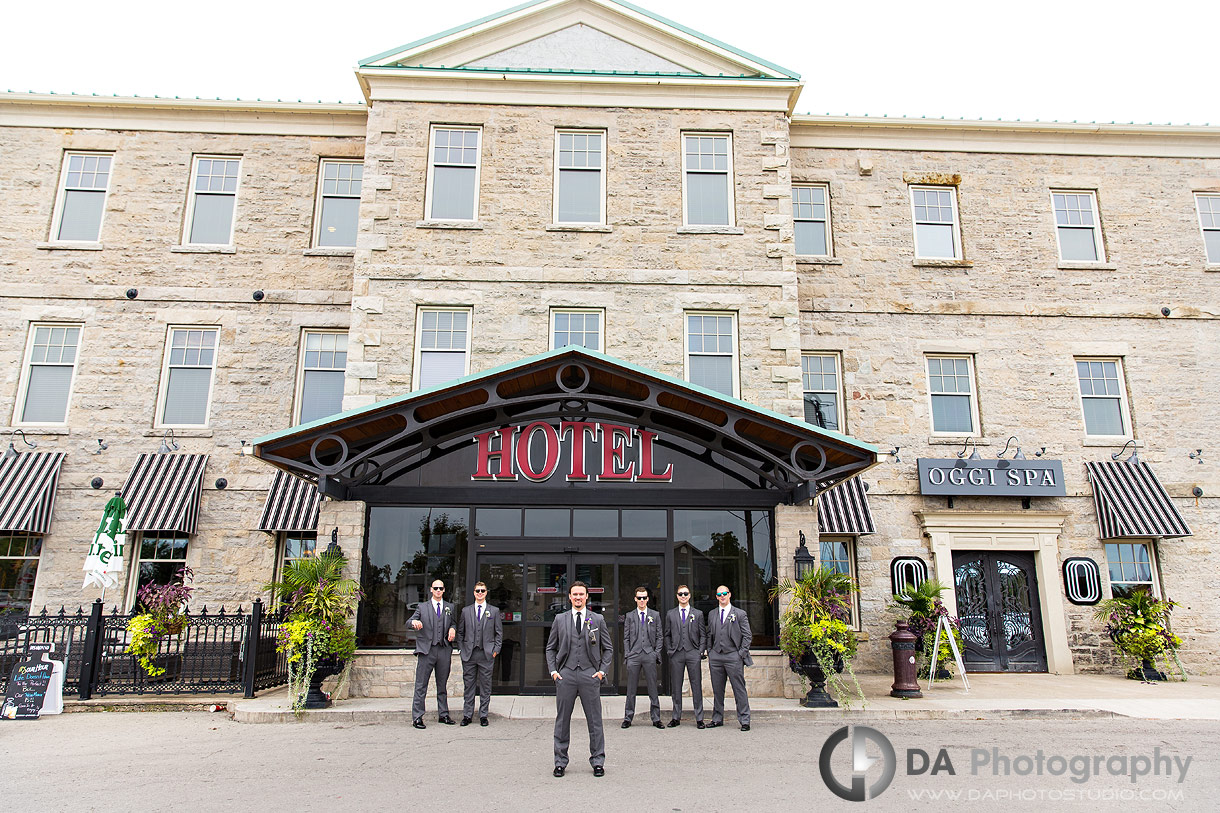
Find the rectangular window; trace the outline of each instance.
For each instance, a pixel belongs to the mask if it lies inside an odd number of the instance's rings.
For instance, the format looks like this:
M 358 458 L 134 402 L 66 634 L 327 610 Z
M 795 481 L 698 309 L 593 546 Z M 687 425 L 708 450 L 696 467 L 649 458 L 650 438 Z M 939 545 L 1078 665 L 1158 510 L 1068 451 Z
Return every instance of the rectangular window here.
M 1145 542 L 1128 542 L 1114 543 L 1105 543 L 1106 557 L 1112 596 L 1117 597 L 1127 596 L 1138 589 L 1150 590 L 1155 594 L 1159 593 L 1155 585 L 1153 556 L 1150 544 Z
M 824 185 L 800 185 L 792 187 L 793 218 L 795 237 L 795 251 L 798 256 L 831 256 L 831 249 L 828 187 Z
M 819 543 L 820 549 L 820 565 L 824 568 L 849 577 L 856 582 L 855 551 L 855 540 L 850 537 L 820 537 Z M 851 616 L 850 623 L 859 628 L 857 598 L 859 594 L 853 594 L 849 599 L 851 606 Z
M 736 319 L 733 313 L 686 313 L 687 380 L 694 384 L 731 396 L 736 397 L 738 391 Z
M 42 540 L 41 536 L 17 532 L 0 532 L 0 619 L 5 618 L 6 614 L 27 615 L 30 609 L 39 562 Z
M 1128 414 L 1122 366 L 1119 359 L 1078 359 L 1076 365 L 1086 431 L 1086 435 L 1095 436 L 1129 437 L 1132 432 Z
M 801 357 L 805 422 L 827 429 L 841 431 L 842 423 L 840 409 L 841 404 L 837 364 L 838 358 L 835 354 L 808 354 Z
M 551 311 L 552 331 L 551 349 L 556 349 L 570 345 L 575 345 L 598 351 L 603 349 L 601 338 L 602 328 L 602 310 L 555 309 Z
M 163 373 L 157 425 L 166 427 L 189 426 L 206 426 L 208 419 L 218 333 L 216 328 L 171 328 Z
M 57 241 L 74 241 L 95 242 L 100 239 L 100 232 L 111 169 L 112 155 L 93 153 L 66 153 L 53 220 L 53 239 Z
M 1197 194 L 1196 199 L 1198 214 L 1203 235 L 1207 260 L 1208 264 L 1220 264 L 1220 195 L 1213 195 Z
M 78 353 L 81 327 L 72 325 L 34 324 L 31 329 L 19 398 L 19 423 L 34 424 L 61 424 L 65 422 Z
M 280 533 L 280 558 L 277 571 L 279 578 L 283 577 L 285 567 L 288 563 L 316 557 L 318 553 L 317 548 L 317 533 L 292 531 Z
M 445 309 L 421 308 L 419 312 L 419 325 L 416 356 L 416 389 L 422 389 L 446 383 L 466 375 L 469 369 L 471 309 Z
M 557 138 L 553 221 L 558 224 L 601 224 L 605 222 L 605 166 L 604 133 L 584 131 L 558 131 Z
M 304 331 L 303 338 L 300 369 L 298 376 L 299 386 L 297 423 L 304 423 L 333 415 L 341 411 L 344 389 L 344 374 L 347 356 L 348 336 L 347 332 L 321 331 Z
M 933 432 L 942 434 L 971 435 L 977 434 L 978 427 L 977 408 L 974 397 L 972 356 L 928 356 L 927 361 Z
M 193 163 L 191 189 L 185 231 L 187 245 L 231 245 L 233 241 L 233 225 L 241 158 L 196 156 Z
M 362 187 L 363 163 L 352 161 L 323 160 L 320 167 L 317 209 L 315 216 L 316 227 L 315 247 L 354 247 L 356 243 L 358 213 Z
M 480 163 L 480 128 L 433 127 L 432 131 L 426 208 L 429 219 L 442 220 L 477 221 Z
M 1104 256 L 1095 196 L 1093 192 L 1053 191 L 1052 198 L 1059 251 L 1061 261 L 1092 262 L 1104 260 Z
M 731 138 L 728 134 L 684 134 L 684 168 L 685 226 L 733 226 L 733 212 Z
M 911 193 L 915 233 L 915 256 L 921 259 L 962 259 L 955 187 L 925 187 L 911 186 Z
M 134 606 L 138 590 L 148 584 L 166 585 L 181 581 L 178 575 L 179 571 L 186 566 L 186 558 L 189 536 L 183 532 L 150 531 L 142 533 L 139 543 L 139 556 L 135 564 L 136 579 L 131 599 Z

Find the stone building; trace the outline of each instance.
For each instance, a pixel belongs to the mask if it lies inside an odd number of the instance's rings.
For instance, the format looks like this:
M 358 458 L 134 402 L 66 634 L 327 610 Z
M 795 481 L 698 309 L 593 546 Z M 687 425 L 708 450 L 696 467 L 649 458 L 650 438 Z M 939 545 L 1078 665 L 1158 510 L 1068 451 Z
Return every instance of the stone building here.
M 0 408 L 13 449 L 0 467 L 0 601 L 15 609 L 88 603 L 100 593 L 80 587 L 85 553 L 106 499 L 118 489 L 132 506 L 130 555 L 106 601 L 130 607 L 137 585 L 191 566 L 201 602 L 248 604 L 284 561 L 337 540 L 364 582 L 356 693 L 396 694 L 410 684 L 412 635 L 404 620 L 437 573 L 461 604 L 476 578 L 489 582 L 512 643 L 496 677 L 499 691 L 541 690 L 540 647 L 569 580 L 589 581 L 602 610 L 615 616 L 641 583 L 668 609 L 677 583 L 690 583 L 703 610 L 724 582 L 755 627 L 755 690 L 791 694 L 767 588 L 791 574 L 801 535 L 817 560 L 857 578 L 862 668 L 888 669 L 893 583 L 935 575 L 966 631 L 970 669 L 1064 672 L 1111 669 L 1116 660 L 1087 602 L 1145 583 L 1181 604 L 1174 617 L 1188 671 L 1217 667 L 1217 479 L 1206 432 L 1220 424 L 1217 365 L 1220 251 L 1220 130 L 1215 128 L 909 120 L 793 115 L 803 84 L 793 72 L 613 0 L 544 0 L 365 59 L 356 72 L 367 103 L 337 105 L 0 94 L 1 269 Z

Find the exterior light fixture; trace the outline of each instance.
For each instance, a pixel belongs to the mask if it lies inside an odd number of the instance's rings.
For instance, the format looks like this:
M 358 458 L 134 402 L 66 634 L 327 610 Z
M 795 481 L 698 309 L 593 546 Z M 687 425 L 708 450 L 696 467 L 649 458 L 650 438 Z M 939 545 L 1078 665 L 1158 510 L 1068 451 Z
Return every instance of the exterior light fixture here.
M 3 455 L 3 461 L 9 461 L 16 457 L 20 454 L 16 448 L 13 439 L 15 435 L 20 435 L 25 445 L 31 448 L 37 448 L 37 443 L 28 439 L 22 430 L 18 429 L 14 429 L 9 432 L 10 436 L 10 442 Z
M 178 450 L 179 446 L 174 437 L 174 433 L 172 429 L 168 429 L 163 437 L 161 444 L 157 451 L 158 454 L 163 454 Z
M 807 547 L 805 533 L 801 530 L 799 533 L 799 545 L 794 555 L 795 574 L 798 581 L 815 568 L 816 564 L 816 560 L 809 551 Z
M 977 441 L 973 438 L 966 438 L 963 443 L 963 448 L 956 456 L 960 459 L 966 457 L 966 450 L 967 446 L 970 446 L 972 450 L 967 460 L 978 460 L 982 459 L 977 449 Z
M 1193 460 L 1197 460 L 1198 464 L 1202 465 L 1204 461 L 1203 460 L 1203 449 L 1198 449 L 1189 454 L 1189 458 Z
M 896 446 L 892 448 L 888 454 L 893 458 L 893 462 L 897 463 L 901 463 L 901 458 L 900 460 L 899 453 L 900 447 Z
M 1131 456 L 1124 462 L 1131 463 L 1139 463 L 1138 451 L 1135 445 L 1135 439 L 1130 439 L 1120 449 L 1119 451 L 1111 454 L 1111 459 L 1117 461 L 1124 453 L 1129 445 L 1132 447 Z
M 342 549 L 338 542 L 338 529 L 336 526 L 331 533 L 331 540 L 324 553 L 329 556 L 342 556 Z

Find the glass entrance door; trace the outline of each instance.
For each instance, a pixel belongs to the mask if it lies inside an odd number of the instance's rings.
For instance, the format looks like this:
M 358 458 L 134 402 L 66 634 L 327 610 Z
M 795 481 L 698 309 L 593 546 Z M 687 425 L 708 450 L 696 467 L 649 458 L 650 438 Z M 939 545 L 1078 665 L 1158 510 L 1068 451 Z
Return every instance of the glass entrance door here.
M 1029 672 L 1046 671 L 1047 666 L 1033 554 L 1005 551 L 967 551 L 954 553 L 953 560 L 957 607 L 964 650 L 962 654 L 967 671 L 988 671 Z

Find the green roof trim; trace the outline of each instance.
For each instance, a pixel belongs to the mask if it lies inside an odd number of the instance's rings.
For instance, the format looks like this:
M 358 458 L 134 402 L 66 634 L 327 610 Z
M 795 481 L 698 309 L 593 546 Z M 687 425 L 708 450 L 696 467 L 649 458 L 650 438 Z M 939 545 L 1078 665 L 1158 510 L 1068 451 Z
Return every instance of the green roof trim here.
M 610 0 L 614 3 L 695 38 L 784 75 L 786 79 L 800 80 L 799 74 L 772 62 L 740 49 L 633 4 L 622 0 Z M 360 60 L 357 67 L 369 67 L 375 62 L 453 35 L 546 2 L 550 0 L 530 0 L 530 1 L 406 44 Z M 644 76 L 652 74 L 639 74 Z M 536 71 L 544 73 L 548 71 Z
M 876 445 L 864 442 L 833 430 L 824 429 L 808 423 L 692 383 L 615 357 L 575 345 L 569 345 L 471 374 L 442 384 L 396 396 L 368 405 L 267 434 L 250 441 L 253 447 L 325 426 L 326 424 L 355 417 L 407 402 L 448 389 L 455 388 L 525 366 L 546 361 L 567 354 L 583 355 L 618 366 L 643 376 L 652 378 L 679 389 L 691 391 L 723 402 L 749 412 L 877 454 L 880 450 Z
M 421 65 L 410 66 L 396 65 L 374 67 L 375 70 L 436 72 L 440 71 L 460 73 L 543 75 L 574 75 L 636 77 L 658 79 L 718 80 L 723 79 L 762 82 L 788 83 L 794 81 L 785 77 L 776 77 L 742 74 L 704 74 L 689 72 L 610 71 L 604 70 L 553 68 L 503 68 L 456 66 L 446 66 L 436 67 Z

